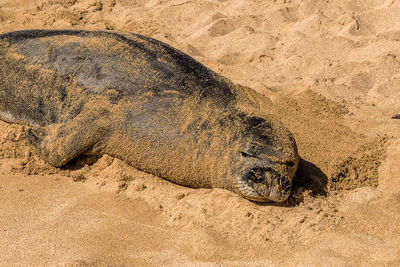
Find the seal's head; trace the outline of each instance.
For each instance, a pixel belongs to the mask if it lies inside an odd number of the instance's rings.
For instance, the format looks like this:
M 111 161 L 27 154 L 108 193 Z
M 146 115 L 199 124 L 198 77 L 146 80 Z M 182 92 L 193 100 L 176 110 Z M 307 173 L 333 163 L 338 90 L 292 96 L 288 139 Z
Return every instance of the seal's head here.
M 289 131 L 280 123 L 271 123 L 271 119 L 266 120 L 258 117 L 250 117 L 245 120 L 247 127 L 240 145 L 236 152 L 237 164 L 232 169 L 232 177 L 234 181 L 234 189 L 237 193 L 250 200 L 260 202 L 270 202 L 268 201 L 280 202 L 285 201 L 291 193 L 292 181 L 295 175 L 298 165 L 299 159 L 295 142 L 293 137 Z
M 297 167 L 295 162 L 280 163 L 272 162 L 264 162 L 260 161 L 260 162 L 246 168 L 240 174 L 236 176 L 237 182 L 235 186 L 238 193 L 249 200 L 260 202 L 270 202 L 268 201 L 280 202 L 284 201 L 290 196 L 294 170 Z

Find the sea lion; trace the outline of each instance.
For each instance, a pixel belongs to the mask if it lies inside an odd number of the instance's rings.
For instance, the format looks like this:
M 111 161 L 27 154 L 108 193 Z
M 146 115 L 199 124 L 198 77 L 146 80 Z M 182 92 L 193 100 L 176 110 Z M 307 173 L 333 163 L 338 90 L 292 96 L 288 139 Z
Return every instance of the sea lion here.
M 107 31 L 59 30 L 28 30 L 0 34 L 0 118 L 10 123 L 27 123 L 30 127 L 26 133 L 27 142 L 42 159 L 54 166 L 62 166 L 82 153 L 108 154 L 124 161 L 138 169 L 158 176 L 181 185 L 197 188 L 223 188 L 233 191 L 250 200 L 261 202 L 273 201 L 280 202 L 288 198 L 299 160 L 294 138 L 288 130 L 272 116 L 258 113 L 250 96 L 255 94 L 252 90 L 238 86 L 207 68 L 189 56 L 157 40 L 132 33 L 120 33 Z

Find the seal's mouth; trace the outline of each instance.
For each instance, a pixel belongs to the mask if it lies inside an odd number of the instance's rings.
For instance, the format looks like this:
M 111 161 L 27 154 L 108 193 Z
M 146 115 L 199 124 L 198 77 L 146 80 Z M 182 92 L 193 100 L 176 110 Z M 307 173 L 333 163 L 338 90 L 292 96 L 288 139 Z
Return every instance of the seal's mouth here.
M 250 200 L 258 202 L 268 202 L 272 201 L 277 202 L 282 202 L 286 200 L 289 196 L 291 191 L 292 181 L 290 173 L 280 172 L 276 170 L 269 167 L 262 167 L 256 166 L 245 169 L 238 179 L 236 186 L 238 193 L 244 197 Z M 287 169 L 287 167 L 283 169 Z

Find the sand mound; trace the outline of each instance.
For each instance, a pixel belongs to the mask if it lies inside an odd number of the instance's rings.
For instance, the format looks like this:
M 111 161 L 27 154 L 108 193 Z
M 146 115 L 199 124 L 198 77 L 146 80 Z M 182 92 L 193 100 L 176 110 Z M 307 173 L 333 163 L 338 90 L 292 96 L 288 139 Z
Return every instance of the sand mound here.
M 294 134 L 298 145 L 301 161 L 290 199 L 282 205 L 253 203 L 225 190 L 192 189 L 179 186 L 138 171 L 122 162 L 106 155 L 102 157 L 82 156 L 60 169 L 49 166 L 27 147 L 24 137 L 25 127 L 0 122 L 0 199 L 2 206 L 0 213 L 0 264 L 62 265 L 71 266 L 135 265 L 217 265 L 223 263 L 228 266 L 299 265 L 315 266 L 326 265 L 400 265 L 400 163 L 400 120 L 390 118 L 400 112 L 399 92 L 400 48 L 400 4 L 393 0 L 383 1 L 223 1 L 151 0 L 147 1 L 103 0 L 44 0 L 38 1 L 0 0 L 0 32 L 33 28 L 72 28 L 132 31 L 159 39 L 189 54 L 207 66 L 237 83 L 253 88 L 267 97 L 271 104 L 260 106 L 261 110 L 275 114 Z

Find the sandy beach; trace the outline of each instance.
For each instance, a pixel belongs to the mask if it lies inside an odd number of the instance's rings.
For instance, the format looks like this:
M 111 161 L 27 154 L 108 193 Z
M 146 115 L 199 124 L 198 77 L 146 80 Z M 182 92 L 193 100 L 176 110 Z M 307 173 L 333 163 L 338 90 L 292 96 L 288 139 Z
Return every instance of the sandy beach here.
M 282 204 L 273 203 L 257 204 L 224 189 L 193 189 L 177 185 L 138 170 L 111 156 L 81 156 L 62 168 L 56 168 L 43 161 L 28 147 L 24 134 L 27 127 L 0 121 L 0 266 L 324 266 L 400 266 L 400 121 L 395 115 L 400 113 L 400 0 L 332 0 L 276 0 L 272 1 L 216 0 L 205 1 L 191 0 L 0 0 L 0 33 L 25 29 L 74 29 L 128 31 L 158 39 L 188 54 L 206 66 L 236 83 L 253 89 L 269 98 L 271 104 L 259 108 L 277 116 L 295 137 L 301 159 L 290 199 Z

